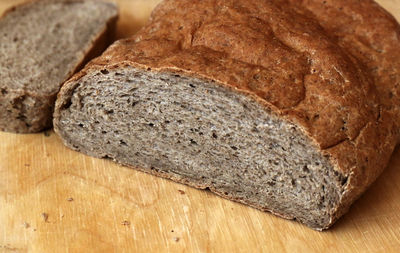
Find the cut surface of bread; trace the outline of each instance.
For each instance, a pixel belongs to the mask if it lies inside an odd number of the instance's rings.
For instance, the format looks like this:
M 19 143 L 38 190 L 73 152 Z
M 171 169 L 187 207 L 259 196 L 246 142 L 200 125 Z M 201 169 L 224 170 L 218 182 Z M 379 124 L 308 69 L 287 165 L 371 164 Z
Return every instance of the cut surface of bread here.
M 295 219 L 317 230 L 329 228 L 367 188 L 384 169 L 399 138 L 399 100 L 397 95 L 400 66 L 392 56 L 400 53 L 400 29 L 395 20 L 373 1 L 323 1 L 212 0 L 194 1 L 165 0 L 154 11 L 147 25 L 134 37 L 114 43 L 102 56 L 94 60 L 64 85 L 57 100 L 54 121 L 55 130 L 68 147 L 92 156 L 110 158 L 122 164 L 156 175 L 203 189 L 209 189 L 219 195 L 291 219 Z M 338 16 L 349 21 L 335 27 L 334 23 Z M 350 21 L 361 17 L 366 20 L 362 23 Z M 384 73 L 391 73 L 389 78 L 384 78 Z
M 250 98 L 210 82 L 195 78 L 190 78 L 169 74 L 144 73 L 139 69 L 126 67 L 103 74 L 101 70 L 80 79 L 81 85 L 75 89 L 70 102 L 63 107 L 62 118 L 57 124 L 63 137 L 68 140 L 69 145 L 88 154 L 99 157 L 109 157 L 127 165 L 135 165 L 147 172 L 160 173 L 164 176 L 192 184 L 201 188 L 209 188 L 218 193 L 262 209 L 269 210 L 289 218 L 295 218 L 316 227 L 329 222 L 329 211 L 338 203 L 341 189 L 346 180 L 335 172 L 327 159 L 320 154 L 310 141 L 294 124 L 280 119 Z
M 105 49 L 107 43 L 108 30 L 114 26 L 118 13 L 115 4 L 102 1 L 43 0 L 29 2 L 11 9 L 0 19 L 0 130 L 15 132 L 36 132 L 51 126 L 55 97 L 62 83 L 72 75 L 86 61 L 90 58 L 99 54 Z

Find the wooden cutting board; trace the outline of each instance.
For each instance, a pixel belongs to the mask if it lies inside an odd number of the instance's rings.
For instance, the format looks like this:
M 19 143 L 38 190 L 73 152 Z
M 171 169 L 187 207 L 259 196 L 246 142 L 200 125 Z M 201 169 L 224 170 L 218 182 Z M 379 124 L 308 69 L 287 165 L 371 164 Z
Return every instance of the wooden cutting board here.
M 191 252 L 400 252 L 400 149 L 395 152 L 389 166 L 379 179 L 353 206 L 350 211 L 329 231 L 317 232 L 295 222 L 285 220 L 263 212 L 218 197 L 208 192 L 195 189 L 117 165 L 112 162 L 89 157 L 65 148 L 53 131 L 38 134 L 20 135 L 0 132 L 0 252 Z M 132 34 L 141 27 L 159 0 L 120 0 L 121 14 L 118 36 L 123 37 Z M 400 20 L 400 0 L 379 0 L 382 5 Z M 21 1 L 9 0 L 0 0 L 0 14 L 6 8 Z

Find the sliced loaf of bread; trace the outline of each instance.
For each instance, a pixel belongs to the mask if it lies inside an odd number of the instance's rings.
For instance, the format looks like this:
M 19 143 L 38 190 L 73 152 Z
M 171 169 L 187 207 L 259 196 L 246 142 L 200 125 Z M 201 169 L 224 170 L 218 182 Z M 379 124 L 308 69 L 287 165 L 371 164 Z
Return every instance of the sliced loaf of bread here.
M 21 133 L 28 133 L 40 131 L 51 126 L 55 99 L 61 85 L 78 70 L 90 59 L 101 54 L 111 42 L 112 32 L 119 14 L 115 4 L 103 1 L 65 0 L 36 0 L 9 9 L 0 20 L 0 130 Z
M 329 228 L 368 187 L 384 169 L 399 139 L 400 27 L 394 18 L 371 0 L 300 1 L 274 0 L 165 0 L 156 8 L 148 24 L 135 37 L 117 42 L 64 85 L 56 102 L 54 128 L 68 147 L 92 156 L 108 158 L 146 172 L 203 189 L 209 189 L 219 195 L 289 219 L 295 219 L 317 230 Z

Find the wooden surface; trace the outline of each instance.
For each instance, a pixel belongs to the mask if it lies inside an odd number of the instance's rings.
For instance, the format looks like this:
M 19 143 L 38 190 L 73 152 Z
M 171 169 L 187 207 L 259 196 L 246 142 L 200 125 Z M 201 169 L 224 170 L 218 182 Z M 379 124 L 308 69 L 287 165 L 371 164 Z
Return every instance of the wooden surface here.
M 206 191 L 197 190 L 120 166 L 109 161 L 91 158 L 65 148 L 53 131 L 32 135 L 19 135 L 0 132 L 0 252 L 191 252 L 400 252 L 400 150 L 396 151 L 388 168 L 378 180 L 331 230 L 324 232 L 315 232 L 302 225 L 217 197 Z M 134 33 L 143 24 L 158 0 L 120 0 L 122 17 L 120 21 L 118 36 L 122 37 Z M 381 4 L 400 20 L 400 0 L 380 0 Z M 6 7 L 21 1 L 0 0 L 0 14 Z

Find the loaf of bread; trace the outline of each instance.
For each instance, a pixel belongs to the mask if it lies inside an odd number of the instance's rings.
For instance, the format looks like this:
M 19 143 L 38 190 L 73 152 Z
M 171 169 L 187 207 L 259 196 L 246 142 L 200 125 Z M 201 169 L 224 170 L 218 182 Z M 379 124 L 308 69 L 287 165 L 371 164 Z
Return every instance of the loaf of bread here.
M 52 126 L 52 116 L 56 97 L 61 85 L 86 63 L 90 59 L 101 54 L 111 42 L 110 39 L 119 13 L 115 4 L 103 1 L 65 0 L 35 0 L 9 9 L 0 20 L 0 131 L 24 133 L 37 132 Z
M 63 86 L 57 100 L 54 118 L 55 130 L 68 147 L 92 156 L 112 159 L 122 164 L 162 177 L 203 189 L 208 189 L 221 196 L 290 219 L 294 219 L 318 230 L 329 228 L 368 187 L 384 169 L 399 139 L 400 27 L 393 17 L 371 0 L 291 0 L 164 0 L 154 11 L 147 25 L 134 37 L 116 42 L 100 57 L 93 61 Z

